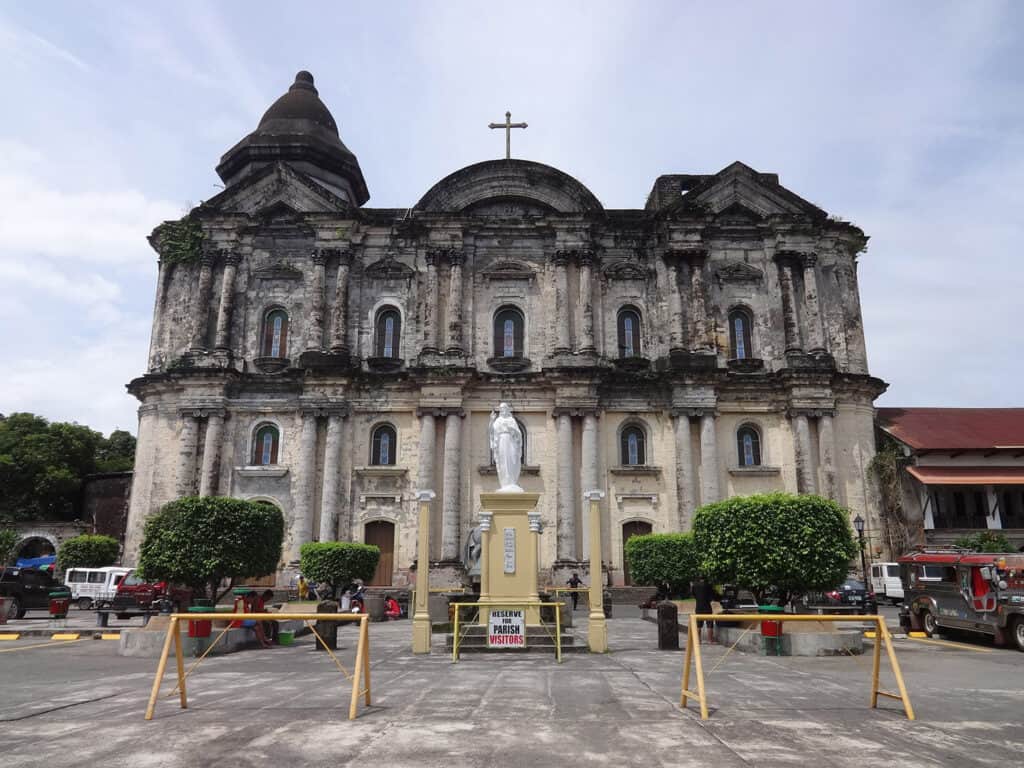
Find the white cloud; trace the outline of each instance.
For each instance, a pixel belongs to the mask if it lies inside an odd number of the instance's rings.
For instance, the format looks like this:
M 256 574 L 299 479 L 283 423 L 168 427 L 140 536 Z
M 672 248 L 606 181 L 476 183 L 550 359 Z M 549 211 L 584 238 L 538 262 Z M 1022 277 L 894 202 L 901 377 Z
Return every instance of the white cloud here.
M 21 68 L 28 69 L 41 58 L 54 59 L 83 71 L 88 71 L 92 68 L 87 63 L 70 51 L 53 43 L 45 38 L 28 30 L 20 28 L 8 21 L 0 18 L 0 46 L 5 52 L 7 61 Z

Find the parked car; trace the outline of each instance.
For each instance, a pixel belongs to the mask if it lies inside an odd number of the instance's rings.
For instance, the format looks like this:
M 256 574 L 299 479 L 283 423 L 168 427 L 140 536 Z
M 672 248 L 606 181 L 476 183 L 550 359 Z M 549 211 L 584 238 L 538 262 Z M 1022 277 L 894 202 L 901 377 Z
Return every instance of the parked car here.
M 894 562 L 879 562 L 871 564 L 870 573 L 871 588 L 879 599 L 885 599 L 894 604 L 902 602 L 904 595 L 903 585 L 900 576 L 899 564 Z
M 28 610 L 48 610 L 50 592 L 62 586 L 58 580 L 54 578 L 51 566 L 43 568 L 27 567 L 5 567 L 0 574 L 0 596 L 7 600 L 7 619 L 22 618 Z
M 117 614 L 118 618 L 129 618 L 132 614 L 155 609 L 164 601 L 169 601 L 173 610 L 180 612 L 185 610 L 191 603 L 191 589 L 172 585 L 165 581 L 147 582 L 137 575 L 132 569 L 120 581 L 110 608 Z
M 804 596 L 803 602 L 806 607 L 863 608 L 864 612 L 871 614 L 877 613 L 877 601 L 875 593 L 867 588 L 861 580 L 849 578 L 833 589 L 822 592 L 812 592 Z
M 72 601 L 76 603 L 80 609 L 85 610 L 113 600 L 117 588 L 124 576 L 130 572 L 132 568 L 117 566 L 110 566 L 98 568 L 70 568 L 65 575 L 65 583 L 71 589 Z

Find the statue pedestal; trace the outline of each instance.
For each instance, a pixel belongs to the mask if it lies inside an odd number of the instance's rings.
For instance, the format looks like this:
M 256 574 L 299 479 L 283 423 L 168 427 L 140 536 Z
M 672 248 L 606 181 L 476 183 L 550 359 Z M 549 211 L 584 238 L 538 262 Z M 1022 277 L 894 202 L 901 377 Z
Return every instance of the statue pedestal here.
M 490 615 L 487 605 L 492 604 L 498 609 L 513 609 L 517 607 L 501 603 L 524 603 L 526 625 L 540 625 L 540 615 L 538 585 L 538 558 L 540 523 L 540 513 L 534 511 L 539 497 L 538 493 L 515 492 L 481 493 L 481 515 L 482 547 L 480 563 L 480 575 L 481 581 L 479 623 L 486 626 Z

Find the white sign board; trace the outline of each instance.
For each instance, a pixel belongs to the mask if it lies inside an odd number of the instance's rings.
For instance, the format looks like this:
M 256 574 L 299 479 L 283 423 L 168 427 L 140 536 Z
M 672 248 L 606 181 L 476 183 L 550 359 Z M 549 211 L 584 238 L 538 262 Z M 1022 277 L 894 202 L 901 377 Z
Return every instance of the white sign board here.
M 489 616 L 488 631 L 488 648 L 525 648 L 525 618 L 523 609 L 513 610 L 506 610 L 492 609 Z
M 515 555 L 516 537 L 516 532 L 514 528 L 505 527 L 503 531 L 504 554 L 503 571 L 506 574 L 514 574 L 516 569 Z

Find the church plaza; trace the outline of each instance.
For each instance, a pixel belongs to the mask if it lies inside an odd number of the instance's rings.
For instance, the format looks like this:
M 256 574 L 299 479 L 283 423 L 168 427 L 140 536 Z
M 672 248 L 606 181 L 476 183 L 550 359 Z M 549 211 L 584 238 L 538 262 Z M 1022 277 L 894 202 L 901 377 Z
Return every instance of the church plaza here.
M 373 704 L 348 721 L 349 688 L 326 655 L 310 651 L 311 638 L 301 638 L 296 645 L 210 658 L 189 678 L 189 709 L 182 710 L 166 684 L 152 721 L 142 719 L 157 661 L 116 656 L 116 643 L 87 639 L 64 645 L 36 637 L 4 644 L 0 657 L 4 694 L 0 699 L 0 736 L 5 766 L 39 765 L 122 766 L 264 765 L 293 766 L 624 766 L 751 765 L 908 766 L 1017 764 L 1024 728 L 1019 717 L 1021 670 L 1017 653 L 983 646 L 897 640 L 897 650 L 918 719 L 909 723 L 894 701 L 869 710 L 870 658 L 771 658 L 724 651 L 719 645 L 705 648 L 711 717 L 704 723 L 693 706 L 685 712 L 678 707 L 682 651 L 656 651 L 656 627 L 625 606 L 615 606 L 620 615 L 608 620 L 610 654 L 567 653 L 562 664 L 540 653 L 513 657 L 468 654 L 454 665 L 438 634 L 429 657 L 410 653 L 410 621 L 371 624 Z M 339 658 L 350 669 L 355 647 L 355 629 L 341 630 Z

